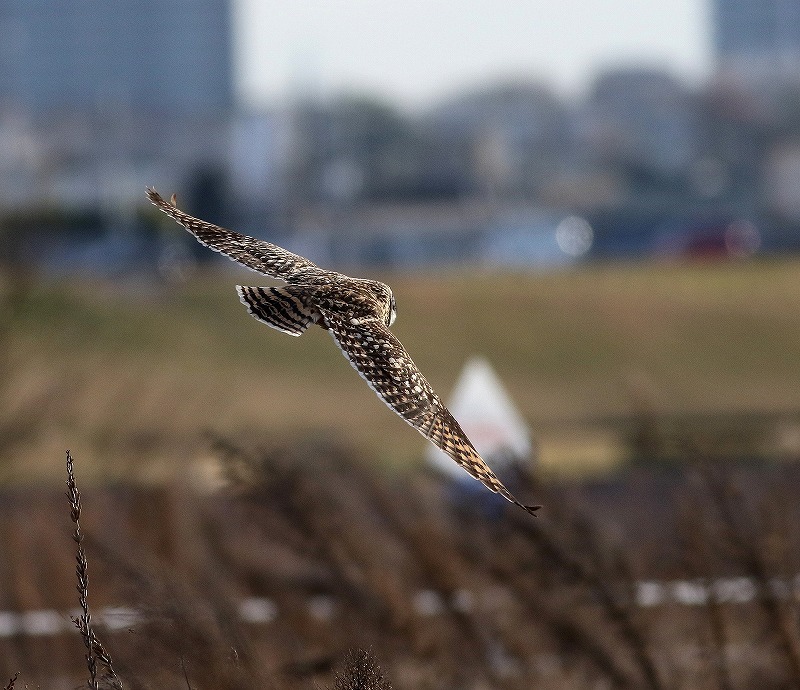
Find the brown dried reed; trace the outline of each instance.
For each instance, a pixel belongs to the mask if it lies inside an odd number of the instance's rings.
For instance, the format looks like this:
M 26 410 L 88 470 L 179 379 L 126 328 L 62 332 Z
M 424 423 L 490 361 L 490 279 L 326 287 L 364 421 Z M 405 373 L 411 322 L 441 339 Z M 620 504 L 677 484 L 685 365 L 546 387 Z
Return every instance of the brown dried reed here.
M 67 479 L 67 495 L 70 506 L 70 517 L 74 524 L 73 539 L 77 546 L 76 557 L 76 574 L 78 582 L 79 603 L 82 611 L 80 616 L 71 618 L 81 634 L 87 651 L 86 660 L 89 675 L 88 686 L 94 690 L 98 690 L 100 681 L 115 689 L 122 690 L 123 684 L 114 671 L 112 659 L 96 635 L 91 622 L 91 616 L 88 603 L 88 563 L 83 545 L 84 538 L 80 527 L 81 507 L 81 496 L 75 481 L 73 461 L 70 451 L 66 451 Z M 98 679 L 98 662 L 102 671 L 102 676 Z

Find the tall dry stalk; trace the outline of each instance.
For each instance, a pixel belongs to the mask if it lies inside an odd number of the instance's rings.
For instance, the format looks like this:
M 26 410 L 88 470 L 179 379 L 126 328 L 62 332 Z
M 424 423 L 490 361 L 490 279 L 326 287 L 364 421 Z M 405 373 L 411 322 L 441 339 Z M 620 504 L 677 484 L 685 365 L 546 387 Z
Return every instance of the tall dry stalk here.
M 77 546 L 76 561 L 77 589 L 79 593 L 79 601 L 82 613 L 79 617 L 72 617 L 73 622 L 80 632 L 87 650 L 86 659 L 89 675 L 88 686 L 94 690 L 99 689 L 98 670 L 98 663 L 103 670 L 102 680 L 109 686 L 118 690 L 122 690 L 123 686 L 113 668 L 112 660 L 95 633 L 91 623 L 91 616 L 88 604 L 88 563 L 83 546 L 84 537 L 80 527 L 81 507 L 81 497 L 75 481 L 73 463 L 69 449 L 66 453 L 67 475 L 67 495 L 70 505 L 70 517 L 75 526 L 73 538 Z

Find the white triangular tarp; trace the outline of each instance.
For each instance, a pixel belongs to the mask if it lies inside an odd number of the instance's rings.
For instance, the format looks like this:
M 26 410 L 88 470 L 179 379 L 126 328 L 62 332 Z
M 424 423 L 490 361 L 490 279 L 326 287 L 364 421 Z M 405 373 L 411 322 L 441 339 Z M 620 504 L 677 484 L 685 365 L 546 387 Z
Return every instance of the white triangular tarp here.
M 493 469 L 502 470 L 502 465 L 516 459 L 527 459 L 531 451 L 531 439 L 529 429 L 511 400 L 493 369 L 484 357 L 472 357 L 465 365 L 448 403 L 448 407 L 483 458 L 492 465 Z M 430 444 L 427 457 L 433 466 L 449 475 L 459 479 L 466 477 L 465 471 L 443 452 Z

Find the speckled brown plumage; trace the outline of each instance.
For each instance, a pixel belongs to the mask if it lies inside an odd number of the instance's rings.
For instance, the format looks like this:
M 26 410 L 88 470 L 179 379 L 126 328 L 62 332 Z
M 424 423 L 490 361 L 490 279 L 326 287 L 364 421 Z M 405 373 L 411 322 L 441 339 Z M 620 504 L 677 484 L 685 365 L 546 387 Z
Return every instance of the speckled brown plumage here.
M 287 283 L 280 287 L 259 287 L 237 286 L 240 298 L 252 316 L 276 329 L 298 337 L 314 322 L 328 330 L 350 363 L 389 407 L 488 488 L 532 514 L 539 506 L 525 506 L 511 494 L 482 459 L 464 432 L 412 360 L 401 343 L 389 330 L 396 314 L 394 297 L 389 287 L 377 281 L 354 278 L 320 268 L 308 260 L 268 242 L 233 232 L 190 216 L 176 208 L 175 197 L 168 203 L 152 188 L 146 193 L 153 204 L 188 230 L 203 244 L 254 270 Z

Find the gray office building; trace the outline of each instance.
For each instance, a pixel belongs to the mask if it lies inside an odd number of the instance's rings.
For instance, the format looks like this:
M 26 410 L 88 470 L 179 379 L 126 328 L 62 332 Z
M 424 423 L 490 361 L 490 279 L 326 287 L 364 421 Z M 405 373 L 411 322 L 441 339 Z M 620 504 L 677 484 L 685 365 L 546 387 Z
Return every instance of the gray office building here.
M 69 110 L 119 108 L 168 114 L 203 115 L 232 109 L 234 97 L 232 58 L 231 0 L 81 0 L 0 0 L 0 106 L 21 108 L 32 114 Z
M 714 0 L 715 49 L 719 65 L 722 69 L 755 74 L 789 75 L 800 68 L 800 2 L 796 0 Z
M 29 207 L 39 204 L 86 207 L 130 207 L 142 203 L 144 184 L 160 184 L 180 192 L 193 188 L 192 180 L 224 179 L 229 161 L 229 134 L 235 111 L 231 0 L 0 0 L 0 208 Z

